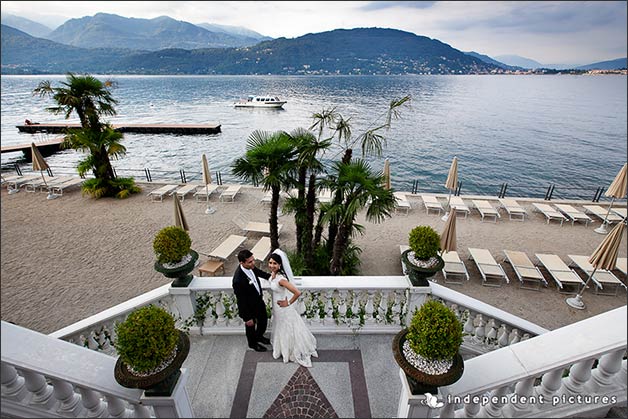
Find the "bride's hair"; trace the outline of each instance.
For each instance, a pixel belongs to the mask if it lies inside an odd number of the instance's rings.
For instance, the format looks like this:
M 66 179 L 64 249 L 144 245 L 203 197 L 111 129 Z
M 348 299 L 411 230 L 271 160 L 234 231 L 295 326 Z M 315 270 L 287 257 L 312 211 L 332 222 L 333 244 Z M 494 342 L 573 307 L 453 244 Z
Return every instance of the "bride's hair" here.
M 279 267 L 279 272 L 283 274 L 286 279 L 289 280 L 288 277 L 288 276 L 284 270 L 283 265 L 283 261 L 281 256 L 276 253 L 272 253 L 269 257 L 269 260 L 273 260 L 277 263 L 279 264 L 280 268 Z

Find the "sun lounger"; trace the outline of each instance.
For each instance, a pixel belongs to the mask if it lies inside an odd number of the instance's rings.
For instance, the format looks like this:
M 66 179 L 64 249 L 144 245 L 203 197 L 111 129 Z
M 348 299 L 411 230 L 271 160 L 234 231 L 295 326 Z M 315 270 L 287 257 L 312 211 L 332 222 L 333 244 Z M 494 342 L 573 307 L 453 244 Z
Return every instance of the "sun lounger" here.
M 177 198 L 178 198 L 182 201 L 184 201 L 186 195 L 189 193 L 196 191 L 196 189 L 200 187 L 202 185 L 196 184 L 191 184 L 189 183 L 185 185 L 180 187 L 175 191 L 171 194 L 176 194 Z
M 490 202 L 486 200 L 472 200 L 474 207 L 480 212 L 483 223 L 485 216 L 493 217 L 495 223 L 500 216 L 496 208 L 494 208 Z
M 161 203 L 163 200 L 164 195 L 168 195 L 172 194 L 172 192 L 178 188 L 178 185 L 165 185 L 161 187 L 150 192 L 149 192 L 148 196 L 150 197 L 152 202 L 156 202 L 158 198 Z
M 511 198 L 500 198 L 499 201 L 501 205 L 507 212 L 510 220 L 513 220 L 513 216 L 518 217 L 520 221 L 524 221 L 527 213 L 525 209 L 515 200 Z
M 439 216 L 441 212 L 445 212 L 443 207 L 436 197 L 436 196 L 432 195 L 422 194 L 421 197 L 423 201 L 424 205 L 426 209 L 426 212 L 428 215 L 430 210 L 437 210 Z
M 260 200 L 260 203 L 265 204 L 270 204 L 272 201 L 272 190 L 268 190 L 270 191 L 266 191 L 263 196 Z
M 538 290 L 540 290 L 541 283 L 548 287 L 547 282 L 538 267 L 534 265 L 528 257 L 526 253 L 520 251 L 504 250 L 505 257 L 504 261 L 509 262 L 518 278 L 520 282 L 520 288 Z M 530 286 L 527 285 L 529 282 Z
M 617 295 L 618 289 L 621 287 L 627 288 L 611 271 L 602 269 L 596 269 L 591 279 L 595 284 L 596 286 L 595 290 L 596 294 L 605 295 L 610 295 L 614 296 Z M 585 273 L 588 278 L 594 270 L 594 268 L 589 262 L 589 256 L 573 255 L 567 255 L 573 261 L 570 265 L 574 264 L 580 268 Z
M 229 185 L 227 189 L 223 191 L 219 197 L 220 201 L 224 201 L 224 200 L 229 198 L 230 202 L 234 202 L 235 196 L 239 193 L 241 189 L 241 185 Z
M 483 279 L 483 285 L 488 286 L 501 287 L 504 280 L 509 284 L 509 280 L 501 265 L 497 263 L 491 254 L 487 249 L 475 248 L 468 248 L 469 252 L 469 259 L 472 259 L 475 263 Z M 490 280 L 497 280 L 491 284 Z
M 32 174 L 30 175 L 20 176 L 16 178 L 11 179 L 6 182 L 7 188 L 10 194 L 13 193 L 19 192 L 20 187 L 25 184 L 38 178 L 41 179 L 41 175 L 37 174 Z
M 263 237 L 259 239 L 259 240 L 251 250 L 256 259 L 260 261 L 264 261 L 270 253 L 271 248 L 270 237 Z
M 583 205 L 584 210 L 585 208 L 585 213 L 589 213 L 594 215 L 601 219 L 602 221 L 606 219 L 607 223 L 611 223 L 618 222 L 623 220 L 623 218 L 617 214 L 613 213 L 613 211 L 609 211 L 599 205 Z M 608 217 L 607 215 L 608 212 Z
M 564 214 L 567 218 L 571 220 L 572 226 L 573 226 L 575 221 L 585 221 L 585 226 L 589 226 L 587 224 L 593 220 L 583 212 L 577 209 L 570 205 L 566 204 L 555 204 L 556 208 Z
M 405 211 L 406 215 L 408 214 L 410 209 L 411 209 L 411 205 L 406 196 L 405 193 L 399 192 L 394 192 L 394 195 L 396 199 L 396 202 L 395 211 L 402 209 Z
M 270 234 L 270 223 L 252 221 L 248 221 L 243 218 L 240 213 L 231 220 L 246 233 L 253 232 L 264 234 Z M 283 227 L 283 224 L 278 224 L 278 234 L 280 233 Z
M 463 282 L 452 278 L 457 278 L 469 280 L 470 279 L 469 274 L 464 264 L 456 251 L 447 251 L 449 252 L 444 252 L 440 255 L 445 262 L 444 266 L 442 270 L 444 278 L 444 281 L 448 283 L 460 284 Z
M 616 269 L 623 273 L 624 275 L 628 275 L 628 258 L 617 258 L 616 267 Z
M 49 190 L 49 194 L 55 197 L 62 196 L 64 191 L 65 190 L 82 184 L 86 180 L 79 177 L 72 177 L 72 178 L 64 182 L 50 184 L 48 190 Z
M 545 268 L 555 281 L 561 293 L 578 293 L 580 286 L 584 286 L 584 282 L 576 272 L 563 262 L 561 258 L 554 254 L 543 254 L 537 253 L 535 255 L 538 260 Z M 575 289 L 567 289 L 566 286 L 575 287 Z
M 225 239 L 222 243 L 208 254 L 208 256 L 224 260 L 228 259 L 231 254 L 246 240 L 246 237 L 232 234 Z
M 202 185 L 196 189 L 196 190 L 193 195 L 195 198 L 197 202 L 198 202 L 203 200 L 208 201 L 210 196 L 213 192 L 217 190 L 218 186 L 218 185 L 214 184 L 211 184 L 207 185 Z
M 318 191 L 317 198 L 320 203 L 327 203 L 331 202 L 332 198 L 332 194 L 330 189 L 326 188 L 322 188 L 319 192 Z
M 567 219 L 563 214 L 552 207 L 548 204 L 540 203 L 533 203 L 533 205 L 537 211 L 542 213 L 547 219 L 547 225 L 552 220 L 560 221 L 561 226 L 563 225 L 563 221 Z
M 23 183 L 24 190 L 28 192 L 37 192 L 38 188 L 44 189 L 48 183 L 52 181 L 55 177 L 47 176 L 42 177 L 40 176 Z
M 628 213 L 627 208 L 617 208 L 613 207 L 612 209 L 611 207 L 611 212 L 612 212 L 618 215 L 624 219 L 624 221 L 626 220 Z
M 454 209 L 456 213 L 464 213 L 464 218 L 467 218 L 470 213 L 470 209 L 469 208 L 464 202 L 461 197 L 457 196 L 452 196 L 450 200 L 450 208 Z

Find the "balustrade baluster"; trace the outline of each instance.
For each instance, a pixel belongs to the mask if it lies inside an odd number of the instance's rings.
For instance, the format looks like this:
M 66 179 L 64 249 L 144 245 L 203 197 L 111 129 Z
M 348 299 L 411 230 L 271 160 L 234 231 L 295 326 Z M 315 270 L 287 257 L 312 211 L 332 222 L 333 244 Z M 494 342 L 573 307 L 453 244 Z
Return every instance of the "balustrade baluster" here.
M 470 311 L 466 321 L 464 325 L 464 332 L 469 335 L 472 336 L 474 335 L 475 328 L 472 313 L 471 315 Z
M 480 320 L 478 325 L 475 330 L 475 332 L 474 341 L 479 344 L 483 344 L 485 339 L 484 332 L 485 334 L 484 323 L 484 322 L 480 314 Z
M 388 293 L 384 291 L 381 291 L 378 293 L 379 297 L 379 302 L 377 310 L 377 318 L 378 322 L 382 323 L 386 323 L 386 316 L 388 309 Z
M 481 416 L 486 417 L 503 417 L 502 407 L 507 403 L 501 399 L 509 393 L 509 386 L 505 385 L 498 388 L 492 391 L 488 403 L 482 410 Z
M 485 335 L 487 339 L 487 343 L 494 345 L 495 345 L 495 340 L 497 336 L 497 330 L 494 319 L 490 319 L 486 327 L 485 328 Z
M 563 385 L 558 394 L 583 394 L 585 386 L 591 377 L 591 369 L 595 359 L 583 360 L 572 365 L 569 375 L 566 380 L 563 380 Z
M 81 397 L 75 392 L 72 384 L 64 380 L 53 378 L 51 381 L 53 388 L 53 395 L 60 403 L 58 410 L 61 413 L 65 415 L 78 416 L 78 413 L 81 409 L 80 400 L 81 402 Z
M 551 401 L 552 397 L 558 390 L 561 386 L 562 382 L 562 375 L 565 368 L 558 368 L 558 369 L 545 373 L 542 377 L 540 386 L 535 387 L 535 393 L 537 396 L 542 397 L 545 402 Z
M 518 329 L 514 329 L 511 331 L 510 338 L 510 345 L 512 345 L 518 343 L 520 340 L 519 332 Z
M 439 416 L 439 417 L 444 418 L 454 418 L 455 416 L 455 412 L 456 404 L 454 403 L 448 403 L 446 399 L 444 401 L 444 406 L 440 409 Z
M 25 380 L 25 385 L 29 392 L 34 393 L 30 403 L 39 404 L 47 407 L 48 409 L 55 401 L 52 396 L 53 390 L 52 386 L 47 383 L 45 377 L 41 374 L 25 370 L 23 370 L 22 375 Z
M 16 368 L 9 364 L 3 362 L 1 365 L 1 372 L 2 396 L 13 400 L 20 401 L 24 399 L 28 393 L 28 392 L 25 386 L 25 380 L 17 372 Z
M 134 411 L 132 416 L 136 418 L 149 418 L 155 416 L 151 414 L 151 409 L 150 409 L 146 406 L 145 405 L 132 403 L 130 408 Z
M 335 323 L 335 319 L 333 317 L 333 290 L 327 290 L 325 293 L 325 300 L 326 298 L 325 307 L 325 319 L 324 323 L 329 324 L 333 324 Z
M 592 391 L 599 391 L 600 388 L 611 386 L 617 373 L 621 370 L 622 364 L 622 359 L 625 352 L 625 348 L 620 350 L 603 355 L 600 359 L 597 368 L 592 373 L 592 379 L 587 387 Z
M 401 322 L 402 310 L 401 302 L 403 298 L 403 297 L 400 293 L 395 290 L 393 293 L 393 296 L 394 300 L 392 309 L 393 315 L 393 320 L 395 324 L 400 324 Z
M 531 409 L 531 405 L 527 402 L 534 393 L 534 387 L 535 377 L 529 377 L 520 381 L 516 384 L 514 392 L 517 396 L 516 402 L 510 402 L 503 408 L 503 417 L 515 417 L 522 416 L 523 413 Z
M 365 308 L 365 312 L 366 312 L 365 316 L 366 320 L 365 323 L 368 324 L 374 324 L 376 321 L 373 316 L 373 314 L 375 310 L 373 301 L 374 297 L 374 291 L 372 290 L 367 290 L 367 302 Z
M 501 324 L 499 331 L 498 344 L 501 348 L 502 347 L 508 346 L 509 342 L 508 338 L 509 334 L 507 328 L 505 324 Z
M 345 290 L 340 290 L 339 293 L 339 303 L 338 308 L 339 320 L 342 320 L 341 321 L 346 319 L 347 307 L 346 301 L 347 295 L 347 291 Z
M 101 394 L 93 390 L 81 386 L 77 386 L 79 393 L 80 391 L 82 404 L 87 411 L 86 417 L 99 417 L 103 416 L 107 406 L 101 398 Z
M 306 307 L 303 296 L 297 300 L 296 310 L 302 317 L 306 311 Z
M 215 310 L 217 314 L 216 324 L 219 326 L 225 326 L 226 324 L 226 319 L 224 315 L 226 310 L 224 304 L 222 300 L 222 291 L 218 296 Z
M 105 396 L 107 403 L 107 409 L 111 417 L 117 418 L 126 417 L 130 416 L 125 406 L 124 401 L 117 397 L 113 396 Z
M 466 405 L 465 403 L 463 410 L 463 414 L 459 416 L 457 414 L 456 417 L 471 418 L 477 417 L 479 413 L 481 408 L 481 404 L 479 403 L 467 403 Z

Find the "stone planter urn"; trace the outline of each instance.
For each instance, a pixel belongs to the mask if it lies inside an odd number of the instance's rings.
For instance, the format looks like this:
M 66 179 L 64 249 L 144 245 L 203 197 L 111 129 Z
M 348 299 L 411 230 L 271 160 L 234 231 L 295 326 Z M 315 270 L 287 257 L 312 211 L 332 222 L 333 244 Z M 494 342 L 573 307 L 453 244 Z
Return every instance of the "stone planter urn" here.
M 407 274 L 413 286 L 429 286 L 428 279 L 443 269 L 445 262 L 439 255 L 434 256 L 426 261 L 425 260 L 418 260 L 425 263 L 417 264 L 415 261 L 413 250 L 408 249 L 401 254 L 402 260 L 406 267 Z M 431 265 L 427 261 L 432 261 Z
M 464 371 L 464 363 L 461 355 L 457 353 L 451 366 L 446 372 L 438 374 L 432 374 L 419 370 L 409 362 L 404 353 L 403 347 L 406 340 L 406 335 L 409 329 L 403 329 L 393 338 L 392 349 L 395 360 L 399 366 L 406 375 L 411 391 L 413 395 L 422 395 L 426 393 L 438 394 L 438 387 L 450 385 L 454 383 L 460 379 Z
M 185 263 L 180 264 L 180 267 L 176 264 L 163 264 L 158 261 L 155 262 L 154 266 L 155 270 L 163 274 L 168 278 L 175 279 L 171 284 L 174 287 L 187 287 L 194 277 L 190 274 L 193 270 L 199 257 L 198 253 L 191 249 L 187 257 L 190 260 Z

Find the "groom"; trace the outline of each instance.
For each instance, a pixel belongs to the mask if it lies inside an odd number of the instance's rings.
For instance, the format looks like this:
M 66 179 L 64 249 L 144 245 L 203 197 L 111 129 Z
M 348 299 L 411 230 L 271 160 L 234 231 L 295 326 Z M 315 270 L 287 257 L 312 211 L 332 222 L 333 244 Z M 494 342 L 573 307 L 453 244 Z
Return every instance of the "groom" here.
M 259 343 L 270 344 L 270 340 L 263 335 L 267 327 L 267 315 L 266 306 L 263 300 L 262 288 L 260 283 L 259 278 L 269 279 L 271 275 L 255 267 L 255 258 L 250 250 L 244 249 L 237 254 L 239 264 L 234 273 L 232 284 L 238 305 L 239 315 L 245 323 L 245 328 L 248 345 L 251 349 L 262 353 L 268 349 Z

